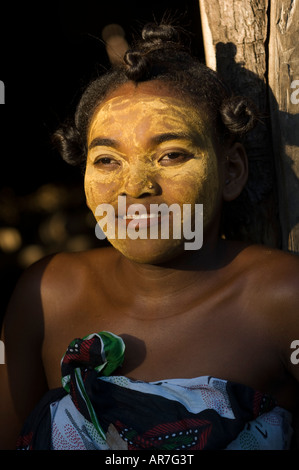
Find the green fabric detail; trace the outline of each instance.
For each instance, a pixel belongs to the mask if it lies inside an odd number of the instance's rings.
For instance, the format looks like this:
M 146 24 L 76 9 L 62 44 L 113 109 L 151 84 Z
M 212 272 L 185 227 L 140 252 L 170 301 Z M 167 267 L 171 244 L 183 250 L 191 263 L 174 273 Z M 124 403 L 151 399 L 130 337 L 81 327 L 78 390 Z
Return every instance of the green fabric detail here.
M 122 339 L 118 336 L 110 332 L 102 331 L 102 332 L 89 335 L 82 338 L 82 340 L 75 339 L 69 345 L 68 350 L 62 358 L 62 362 L 68 354 L 75 355 L 77 350 L 79 353 L 78 361 L 79 363 L 80 355 L 79 348 L 82 343 L 91 339 L 96 336 L 100 339 L 101 347 L 98 352 L 100 363 L 93 368 L 100 375 L 108 376 L 117 368 L 122 365 L 124 359 L 125 345 Z M 91 421 L 100 438 L 106 440 L 106 436 L 98 421 L 96 414 L 86 391 L 80 367 L 74 367 L 73 371 L 75 376 L 76 384 L 80 394 L 85 403 L 89 413 Z M 69 374 L 62 377 L 62 387 L 70 394 L 70 387 L 71 375 Z

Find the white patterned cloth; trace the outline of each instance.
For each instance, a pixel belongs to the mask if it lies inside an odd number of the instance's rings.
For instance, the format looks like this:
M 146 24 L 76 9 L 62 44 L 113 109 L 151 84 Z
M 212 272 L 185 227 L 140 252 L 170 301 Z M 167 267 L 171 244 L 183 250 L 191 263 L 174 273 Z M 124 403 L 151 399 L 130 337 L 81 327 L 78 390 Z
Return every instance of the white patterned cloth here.
M 50 391 L 41 401 L 25 423 L 17 445 L 17 449 L 90 450 L 126 449 L 131 450 L 225 450 L 282 450 L 290 447 L 292 433 L 291 414 L 277 405 L 271 397 L 244 385 L 207 376 L 190 379 L 174 379 L 151 382 L 135 381 L 120 375 L 112 375 L 123 363 L 125 347 L 122 338 L 109 332 L 99 332 L 72 341 L 63 357 L 61 366 L 63 387 Z
M 176 401 L 185 407 L 187 411 L 195 415 L 207 409 L 215 411 L 220 417 L 234 421 L 236 417 L 233 411 L 227 391 L 227 381 L 209 377 L 202 377 L 191 379 L 174 379 L 149 383 L 138 381 L 134 381 L 122 376 L 111 376 L 98 379 L 129 390 L 133 390 L 147 395 L 159 396 L 171 401 Z M 67 449 L 96 450 L 107 450 L 111 449 L 104 438 L 99 435 L 92 423 L 83 416 L 74 405 L 69 394 L 61 400 L 51 404 L 52 430 L 52 448 L 56 450 Z M 292 435 L 291 415 L 288 411 L 276 406 L 272 410 L 262 414 L 255 419 L 245 424 L 244 428 L 237 436 L 225 449 L 230 450 L 282 450 L 289 449 Z M 198 438 L 196 430 L 187 427 L 185 431 L 177 431 L 183 433 L 189 432 L 195 438 L 190 440 L 186 443 L 186 449 L 194 447 Z M 119 434 L 123 440 L 127 439 L 124 432 Z M 184 443 L 180 449 L 184 449 Z

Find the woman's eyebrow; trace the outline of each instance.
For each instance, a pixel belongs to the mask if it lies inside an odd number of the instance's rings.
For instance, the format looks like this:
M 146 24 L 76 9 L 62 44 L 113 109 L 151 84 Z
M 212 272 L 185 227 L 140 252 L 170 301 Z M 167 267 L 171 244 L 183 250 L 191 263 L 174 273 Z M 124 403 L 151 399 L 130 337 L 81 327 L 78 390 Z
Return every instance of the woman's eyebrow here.
M 159 144 L 172 140 L 186 139 L 190 140 L 192 138 L 191 137 L 188 133 L 184 132 L 174 132 L 176 133 L 170 132 L 172 133 L 165 133 L 154 136 L 151 140 L 154 144 Z
M 100 137 L 97 137 L 93 139 L 89 145 L 89 150 L 97 146 L 104 146 L 116 148 L 118 147 L 118 142 L 112 139 Z
M 186 132 L 171 132 L 167 133 L 164 133 L 153 136 L 150 140 L 151 144 L 158 145 L 164 142 L 183 139 L 188 140 L 194 140 L 190 134 Z M 98 146 L 102 146 L 111 147 L 116 149 L 119 147 L 119 143 L 116 140 L 104 137 L 95 137 L 91 142 L 88 147 L 89 150 L 93 148 Z

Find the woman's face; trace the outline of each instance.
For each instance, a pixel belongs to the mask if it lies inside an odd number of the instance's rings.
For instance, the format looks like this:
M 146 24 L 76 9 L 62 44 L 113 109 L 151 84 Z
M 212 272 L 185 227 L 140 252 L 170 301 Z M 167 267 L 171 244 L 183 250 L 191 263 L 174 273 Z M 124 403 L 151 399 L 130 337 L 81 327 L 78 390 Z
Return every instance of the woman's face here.
M 212 141 L 212 133 L 204 114 L 163 88 L 150 82 L 136 85 L 129 83 L 121 86 L 98 107 L 91 122 L 88 134 L 88 151 L 85 178 L 85 188 L 87 203 L 98 221 L 104 219 L 102 211 L 96 208 L 105 204 L 112 208 L 116 218 L 104 218 L 107 223 L 107 237 L 113 246 L 129 259 L 143 263 L 159 263 L 181 254 L 184 248 L 185 237 L 175 238 L 174 231 L 180 228 L 183 235 L 183 224 L 191 224 L 193 231 L 198 229 L 195 225 L 195 204 L 203 204 L 203 244 L 214 221 L 218 221 L 221 203 L 220 178 L 216 153 Z M 165 238 L 161 237 L 162 224 L 166 219 L 156 214 L 148 215 L 153 204 L 164 204 L 164 208 L 176 203 L 177 215 L 170 214 L 167 224 L 169 236 Z M 191 209 L 191 220 L 185 221 L 183 207 L 186 203 Z M 159 236 L 150 237 L 150 231 L 158 228 Z M 128 205 L 139 204 L 134 207 L 127 211 Z M 133 232 L 139 233 L 137 240 Z

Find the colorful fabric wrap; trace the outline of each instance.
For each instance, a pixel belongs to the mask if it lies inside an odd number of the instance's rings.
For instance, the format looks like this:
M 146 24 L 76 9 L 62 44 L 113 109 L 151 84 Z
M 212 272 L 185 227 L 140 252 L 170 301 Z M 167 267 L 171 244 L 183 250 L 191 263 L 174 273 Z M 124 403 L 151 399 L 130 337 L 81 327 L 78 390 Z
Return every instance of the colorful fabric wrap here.
M 125 346 L 121 338 L 109 332 L 100 332 L 72 342 L 62 360 L 61 366 L 63 387 L 48 392 L 29 417 L 18 440 L 17 449 L 72 450 L 158 450 L 162 451 L 177 450 L 218 450 L 222 449 L 233 450 L 263 449 L 280 450 L 289 448 L 292 434 L 291 413 L 275 405 L 275 401 L 270 397 L 247 386 L 232 382 L 207 376 L 190 379 L 172 379 L 155 382 L 146 382 L 134 380 L 118 375 L 110 375 L 123 363 Z

